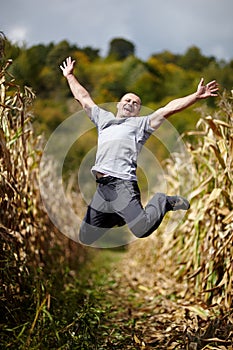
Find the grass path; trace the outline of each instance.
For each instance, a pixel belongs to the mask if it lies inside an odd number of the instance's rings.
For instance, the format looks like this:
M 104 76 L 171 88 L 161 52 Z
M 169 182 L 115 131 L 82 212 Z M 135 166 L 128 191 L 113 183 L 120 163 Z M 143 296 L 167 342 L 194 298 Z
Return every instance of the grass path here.
M 164 266 L 165 274 L 161 274 L 161 270 L 155 268 L 153 272 L 158 280 L 157 285 L 152 287 L 148 279 L 150 275 L 139 278 L 140 272 L 132 260 L 131 252 L 104 249 L 94 253 L 92 258 L 85 267 L 86 283 L 95 290 L 95 308 L 101 310 L 101 316 L 94 334 L 95 340 L 95 346 L 88 349 L 114 349 L 119 350 L 133 349 L 137 350 L 141 349 L 150 350 L 155 349 L 162 350 L 177 349 L 184 350 L 188 349 L 192 350 L 205 349 L 233 350 L 231 341 L 233 328 L 227 317 L 211 317 L 205 308 L 186 301 L 182 294 L 184 284 L 177 285 L 172 276 L 168 276 Z
M 233 350 L 232 344 L 233 324 L 233 312 L 223 315 L 208 314 L 208 310 L 202 305 L 195 304 L 193 300 L 186 300 L 185 293 L 185 281 L 177 283 L 164 262 L 154 258 L 151 253 L 156 250 L 151 243 L 151 252 L 143 250 L 140 241 L 128 250 L 89 249 L 83 266 L 66 267 L 63 260 L 56 273 L 49 274 L 47 282 L 39 278 L 35 285 L 35 289 L 30 298 L 28 305 L 22 305 L 18 310 L 13 310 L 19 322 L 8 322 L 2 330 L 0 341 L 0 349 L 23 350 L 131 350 L 199 350 L 203 349 L 226 350 Z
M 133 277 L 134 273 L 130 274 L 127 266 L 128 256 L 127 252 L 119 252 L 111 250 L 103 250 L 95 253 L 93 260 L 89 262 L 89 269 L 91 280 L 95 280 L 97 289 L 99 288 L 99 292 L 98 296 L 102 296 L 99 300 L 104 316 L 101 320 L 97 336 L 99 343 L 98 349 L 143 349 L 147 350 L 152 349 L 173 349 L 180 344 L 185 342 L 185 335 L 181 333 L 178 340 L 177 324 L 173 326 L 174 313 L 177 320 L 185 310 L 180 311 L 176 310 L 175 295 L 164 295 L 161 289 L 161 294 L 157 294 L 145 284 L 141 284 L 137 278 Z

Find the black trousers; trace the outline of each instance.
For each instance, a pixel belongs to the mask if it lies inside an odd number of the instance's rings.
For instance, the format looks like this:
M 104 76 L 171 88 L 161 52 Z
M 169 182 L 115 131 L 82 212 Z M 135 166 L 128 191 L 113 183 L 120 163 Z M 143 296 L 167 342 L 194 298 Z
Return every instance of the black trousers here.
M 142 207 L 139 187 L 136 181 L 128 181 L 109 176 L 107 177 L 103 177 L 97 180 L 98 185 L 96 191 L 90 204 L 88 207 L 86 215 L 81 225 L 80 230 L 79 239 L 83 244 L 90 245 L 104 235 L 107 230 L 116 226 L 121 226 L 126 224 L 130 230 L 136 237 L 141 238 L 149 236 L 153 231 L 157 229 L 167 211 L 166 204 L 166 195 L 163 193 L 156 193 L 144 208 Z

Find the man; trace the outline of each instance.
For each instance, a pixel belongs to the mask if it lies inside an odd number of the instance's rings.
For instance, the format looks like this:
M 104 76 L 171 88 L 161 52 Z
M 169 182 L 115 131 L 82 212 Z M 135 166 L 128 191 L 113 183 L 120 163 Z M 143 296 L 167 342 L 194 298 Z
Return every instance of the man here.
M 188 210 L 190 206 L 188 201 L 180 196 L 168 196 L 162 192 L 154 195 L 145 208 L 142 207 L 136 174 L 137 158 L 142 147 L 153 131 L 157 129 L 166 118 L 190 106 L 199 100 L 213 96 L 217 96 L 218 85 L 214 80 L 205 85 L 202 78 L 195 93 L 174 100 L 147 116 L 139 117 L 141 106 L 141 99 L 133 93 L 126 93 L 118 103 L 116 116 L 112 113 L 102 109 L 97 106 L 86 89 L 81 85 L 73 73 L 75 61 L 68 57 L 60 67 L 67 81 L 75 99 L 79 102 L 89 117 L 95 124 L 98 130 L 98 145 L 95 164 L 92 168 L 92 172 L 95 176 L 98 184 L 97 189 L 90 204 L 80 229 L 80 241 L 85 244 L 90 245 L 101 237 L 106 231 L 115 226 L 127 225 L 130 230 L 136 237 L 141 238 L 149 236 L 160 224 L 167 211 Z

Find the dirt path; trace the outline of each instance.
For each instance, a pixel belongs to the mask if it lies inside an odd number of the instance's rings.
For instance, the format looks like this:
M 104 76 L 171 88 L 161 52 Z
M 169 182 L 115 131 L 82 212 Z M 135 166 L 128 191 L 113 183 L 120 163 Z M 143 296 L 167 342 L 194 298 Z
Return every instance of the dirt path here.
M 131 255 L 140 248 L 140 244 L 132 251 L 120 252 L 103 250 L 98 253 L 92 263 L 98 268 L 98 272 L 102 277 L 102 284 L 101 288 L 103 297 L 100 301 L 105 312 L 100 324 L 101 349 L 143 349 L 147 350 L 156 349 L 170 349 L 191 350 L 206 349 L 233 350 L 232 339 L 233 330 L 232 313 L 224 316 L 218 315 L 214 316 L 201 304 L 197 305 L 185 299 L 186 289 L 185 282 L 178 284 L 174 277 L 168 273 L 163 261 L 157 261 L 152 272 L 148 266 L 140 264 L 140 258 L 134 259 Z

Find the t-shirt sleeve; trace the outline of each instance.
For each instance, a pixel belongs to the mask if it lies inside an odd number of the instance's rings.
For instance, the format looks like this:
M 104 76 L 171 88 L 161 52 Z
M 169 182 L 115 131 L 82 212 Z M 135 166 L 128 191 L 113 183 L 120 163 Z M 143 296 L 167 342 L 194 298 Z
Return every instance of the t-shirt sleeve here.
M 153 122 L 154 128 L 153 126 L 153 131 L 158 129 L 160 126 L 165 120 L 165 118 L 161 115 L 158 114 L 156 117 L 156 119 L 154 119 L 154 113 L 152 113 L 152 115 L 151 113 L 148 117 L 150 121 L 153 116 Z
M 138 121 L 137 140 L 138 142 L 142 142 L 144 143 L 149 137 L 153 132 L 155 129 L 151 127 L 150 122 L 150 116 L 142 116 L 144 117 L 139 117 L 135 119 Z
M 90 118 L 92 122 L 96 125 L 98 125 L 100 110 L 100 108 L 96 105 L 94 105 L 91 110 L 91 116 Z
M 110 119 L 112 119 L 113 116 L 111 112 L 105 110 L 96 105 L 95 104 L 92 108 L 91 113 L 91 118 L 90 116 L 91 121 L 95 124 L 98 129 L 102 129 Z

